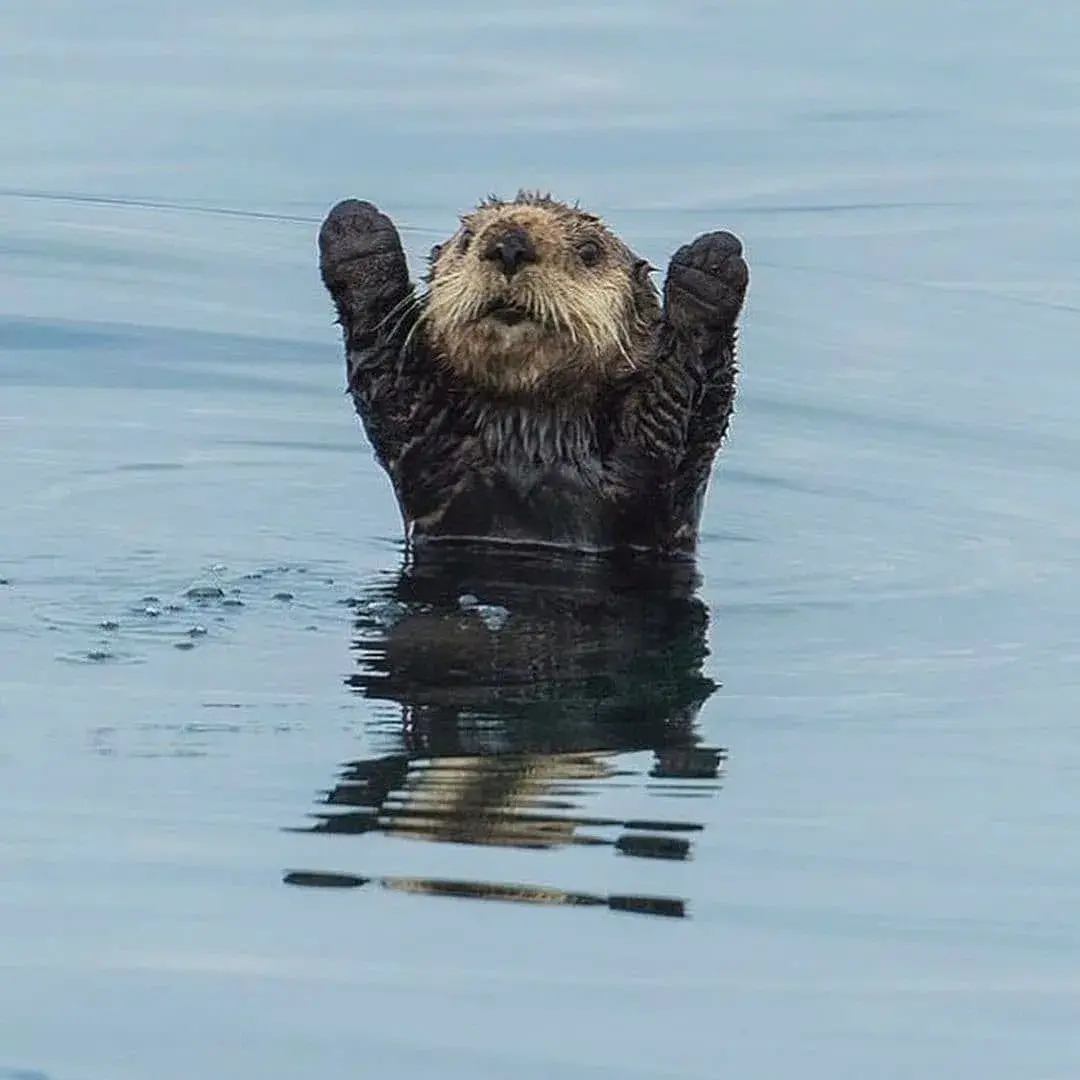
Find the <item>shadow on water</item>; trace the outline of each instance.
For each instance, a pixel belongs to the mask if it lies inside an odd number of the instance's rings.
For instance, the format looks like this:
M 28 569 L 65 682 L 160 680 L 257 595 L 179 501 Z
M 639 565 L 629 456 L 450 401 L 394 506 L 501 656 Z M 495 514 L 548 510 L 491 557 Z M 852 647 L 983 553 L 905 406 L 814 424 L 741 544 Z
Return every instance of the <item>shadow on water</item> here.
M 589 811 L 589 804 L 613 796 L 674 805 L 671 798 L 709 795 L 717 791 L 726 750 L 700 745 L 697 714 L 718 685 L 703 674 L 709 611 L 696 595 L 697 573 L 691 564 L 612 563 L 533 552 L 482 551 L 447 547 L 414 555 L 397 575 L 373 582 L 353 604 L 356 669 L 346 680 L 352 691 L 378 706 L 369 733 L 385 753 L 343 764 L 335 784 L 323 796 L 307 832 L 356 837 L 372 832 L 415 841 L 541 850 L 580 845 L 623 856 L 663 860 L 688 860 L 701 825 L 652 809 L 630 820 Z M 685 899 L 665 896 L 605 895 L 523 884 L 357 875 L 293 870 L 284 879 L 293 885 L 353 887 L 372 884 L 415 893 L 593 907 L 677 917 L 688 914 Z

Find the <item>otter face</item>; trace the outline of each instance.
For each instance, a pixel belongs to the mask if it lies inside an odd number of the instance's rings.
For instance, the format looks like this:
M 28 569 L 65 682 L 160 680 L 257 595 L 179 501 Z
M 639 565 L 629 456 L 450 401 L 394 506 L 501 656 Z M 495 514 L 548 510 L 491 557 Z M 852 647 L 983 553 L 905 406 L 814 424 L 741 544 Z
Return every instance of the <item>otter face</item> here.
M 428 295 L 420 327 L 432 345 L 460 376 L 499 392 L 518 394 L 557 388 L 590 390 L 632 369 L 645 358 L 650 335 L 660 315 L 659 296 L 648 275 L 652 267 L 634 255 L 597 217 L 544 196 L 521 192 L 512 203 L 489 199 L 464 218 L 455 236 L 432 252 Z

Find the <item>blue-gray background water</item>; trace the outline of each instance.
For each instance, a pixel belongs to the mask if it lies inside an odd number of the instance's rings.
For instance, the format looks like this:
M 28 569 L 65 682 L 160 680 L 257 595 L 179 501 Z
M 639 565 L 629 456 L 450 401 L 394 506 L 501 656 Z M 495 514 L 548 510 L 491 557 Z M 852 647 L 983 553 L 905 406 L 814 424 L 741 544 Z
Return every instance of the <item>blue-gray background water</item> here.
M 1080 24 L 1071 2 L 833 2 L 405 3 L 13 0 L 0 11 L 0 1077 L 95 1080 L 367 1073 L 415 1077 L 886 1077 L 1073 1078 L 1079 1074 L 1080 917 L 1078 687 L 1080 212 Z M 710 612 L 703 676 L 720 685 L 691 718 L 695 746 L 716 749 L 716 778 L 663 780 L 648 739 L 573 759 L 574 732 L 553 748 L 544 805 L 601 842 L 445 843 L 385 827 L 396 811 L 357 798 L 372 827 L 319 830 L 341 776 L 399 769 L 383 787 L 442 775 L 405 748 L 408 708 L 356 690 L 386 656 L 356 643 L 358 611 L 378 630 L 378 592 L 400 567 L 398 514 L 343 394 L 341 346 L 314 264 L 317 221 L 340 196 L 370 197 L 399 222 L 414 266 L 480 195 L 537 185 L 599 211 L 656 266 L 695 232 L 726 226 L 744 237 L 752 268 L 738 414 L 706 511 L 701 597 Z M 588 894 L 592 907 L 416 895 L 419 883 L 446 879 Z M 684 858 L 638 858 L 604 822 L 685 823 Z M 617 896 L 685 901 L 685 919 L 618 911 Z M 290 869 L 372 879 L 355 889 L 288 886 Z M 481 760 L 472 743 L 449 759 L 463 776 Z M 476 736 L 496 751 L 503 728 Z

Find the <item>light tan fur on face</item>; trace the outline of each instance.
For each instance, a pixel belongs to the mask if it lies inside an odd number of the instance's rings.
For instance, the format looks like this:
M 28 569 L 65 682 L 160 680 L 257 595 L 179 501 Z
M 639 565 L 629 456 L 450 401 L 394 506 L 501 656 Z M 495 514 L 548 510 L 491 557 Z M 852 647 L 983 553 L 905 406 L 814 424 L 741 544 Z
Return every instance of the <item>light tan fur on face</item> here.
M 466 379 L 503 393 L 523 394 L 560 387 L 590 391 L 641 364 L 660 309 L 656 291 L 648 277 L 648 269 L 597 217 L 539 195 L 520 193 L 512 203 L 489 199 L 463 218 L 459 232 L 433 253 L 427 299 L 417 327 L 450 367 Z M 499 264 L 482 257 L 489 244 L 511 226 L 525 230 L 537 255 L 508 278 Z M 510 326 L 485 313 L 493 301 L 509 304 L 526 314 L 525 320 Z M 582 256 L 582 244 L 594 244 L 600 256 L 592 266 Z

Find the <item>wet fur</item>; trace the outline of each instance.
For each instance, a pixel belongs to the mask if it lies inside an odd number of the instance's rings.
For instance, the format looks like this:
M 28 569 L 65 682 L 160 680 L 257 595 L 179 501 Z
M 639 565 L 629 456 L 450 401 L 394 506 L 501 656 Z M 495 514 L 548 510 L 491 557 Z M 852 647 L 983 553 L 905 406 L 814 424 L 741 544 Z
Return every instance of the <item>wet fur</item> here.
M 455 235 L 432 254 L 427 301 L 420 322 L 424 334 L 446 363 L 463 377 L 504 394 L 554 393 L 591 396 L 598 387 L 644 363 L 652 331 L 660 320 L 660 302 L 645 260 L 638 259 L 596 216 L 541 196 L 522 195 L 510 204 L 491 198 L 465 217 Z M 539 257 L 508 280 L 482 255 L 487 243 L 510 226 L 526 230 Z M 489 303 L 506 300 L 531 316 L 519 326 L 507 327 L 483 316 Z M 596 265 L 584 265 L 576 249 L 583 243 L 591 243 L 598 254 Z
M 595 217 L 544 196 L 522 193 L 510 203 L 489 199 L 463 220 L 461 230 L 432 253 L 426 294 L 411 283 L 397 230 L 372 204 L 349 199 L 332 209 L 319 232 L 320 269 L 344 330 L 349 392 L 380 462 L 391 477 L 409 539 L 513 541 L 605 550 L 627 547 L 668 554 L 693 553 L 712 464 L 728 426 L 735 395 L 735 328 L 749 278 L 740 243 L 729 233 L 708 233 L 676 252 L 669 267 L 661 306 L 645 261 L 638 258 Z M 488 231 L 509 224 L 528 230 L 538 259 L 505 282 L 476 256 Z M 511 328 L 476 317 L 499 291 L 532 317 Z M 584 236 L 596 242 L 602 258 L 591 268 L 574 254 Z M 472 230 L 471 245 L 462 245 L 462 228 Z

